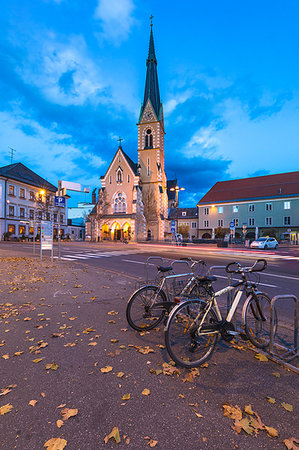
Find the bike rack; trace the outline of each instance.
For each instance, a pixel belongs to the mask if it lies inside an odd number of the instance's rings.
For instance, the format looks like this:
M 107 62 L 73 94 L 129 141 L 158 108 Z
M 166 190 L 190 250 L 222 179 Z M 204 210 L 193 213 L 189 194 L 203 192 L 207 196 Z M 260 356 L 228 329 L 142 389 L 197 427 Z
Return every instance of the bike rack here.
M 146 282 L 150 281 L 149 280 L 149 266 L 152 265 L 163 265 L 164 261 L 162 257 L 154 256 L 149 256 L 146 262 Z M 151 264 L 153 263 L 149 262 L 153 260 L 157 261 L 161 261 L 160 262 L 156 264 Z
M 226 266 L 220 266 L 215 265 L 210 267 L 207 272 L 207 276 L 210 276 L 213 271 L 221 269 L 226 269 Z M 232 295 L 231 297 L 231 292 L 228 292 L 227 295 L 227 312 L 228 312 L 231 306 L 231 301 Z M 232 275 L 231 273 L 227 273 L 228 285 L 229 287 L 231 284 L 232 279 Z
M 270 331 L 269 354 L 275 358 L 278 358 L 287 362 L 295 358 L 298 354 L 298 299 L 295 295 L 289 294 L 287 295 L 278 295 L 272 298 L 270 308 Z M 279 300 L 285 300 L 287 299 L 292 299 L 294 302 L 294 335 L 293 348 L 289 348 L 276 343 L 274 343 L 274 325 L 275 321 L 274 317 L 275 303 Z M 274 346 L 286 351 L 281 355 L 277 354 L 274 350 Z

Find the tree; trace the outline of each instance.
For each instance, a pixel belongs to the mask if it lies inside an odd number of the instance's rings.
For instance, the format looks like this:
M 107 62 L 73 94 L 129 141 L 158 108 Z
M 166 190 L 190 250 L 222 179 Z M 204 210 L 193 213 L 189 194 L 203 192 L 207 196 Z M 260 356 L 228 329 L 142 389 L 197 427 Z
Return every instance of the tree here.
M 215 230 L 215 238 L 218 238 L 223 239 L 225 236 L 226 235 L 230 233 L 230 230 L 227 228 L 217 227 Z
M 187 225 L 180 225 L 178 228 L 178 233 L 180 233 L 181 234 L 183 238 L 188 239 L 189 235 L 189 226 Z
M 98 195 L 98 199 L 94 209 L 95 211 L 90 214 L 90 218 L 92 223 L 92 235 L 93 233 L 92 240 L 94 237 L 95 241 L 98 237 L 101 238 L 101 232 L 99 228 L 101 229 L 102 225 L 102 219 L 108 214 L 109 210 L 110 204 L 107 200 L 107 195 L 106 190 L 102 188 L 101 190 L 100 188 Z

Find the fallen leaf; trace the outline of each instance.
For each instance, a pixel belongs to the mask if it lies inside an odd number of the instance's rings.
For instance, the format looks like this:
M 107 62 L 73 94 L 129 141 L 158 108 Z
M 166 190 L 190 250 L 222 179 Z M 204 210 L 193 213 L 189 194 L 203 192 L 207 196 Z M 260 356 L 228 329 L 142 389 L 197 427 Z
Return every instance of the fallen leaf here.
M 196 416 L 200 418 L 202 418 L 204 417 L 200 414 L 194 411 Z
M 250 415 L 253 415 L 254 413 L 252 410 L 251 404 L 247 405 L 244 407 L 244 412 Z
M 45 393 L 42 392 L 41 395 L 44 399 L 45 395 L 46 397 Z
M 255 356 L 255 358 L 262 362 L 264 362 L 268 361 L 268 360 L 267 356 L 264 355 L 260 353 L 257 353 Z
M 6 360 L 9 359 L 9 354 L 4 354 L 6 355 L 2 355 L 2 358 Z
M 65 347 L 73 347 L 77 345 L 77 343 L 75 342 L 71 343 L 68 343 L 63 346 Z
M 288 450 L 298 450 L 299 448 L 299 440 L 295 438 L 291 437 L 293 438 L 286 439 L 283 441 Z
M 1 389 L 0 394 L 0 396 L 3 396 L 9 393 L 10 392 L 12 392 L 10 391 L 18 385 L 14 384 L 11 384 L 13 385 L 10 385 L 5 388 Z
M 107 444 L 110 439 L 114 439 L 117 444 L 121 442 L 121 440 L 118 427 L 114 427 L 111 432 L 111 433 L 107 435 L 104 439 L 105 444 Z
M 131 397 L 129 392 L 128 394 L 124 394 L 122 398 L 122 400 L 129 400 Z
M 65 439 L 57 438 L 52 438 L 48 440 L 44 445 L 48 450 L 63 450 L 67 444 L 67 442 Z
M 107 373 L 111 371 L 112 371 L 113 367 L 111 366 L 107 366 L 102 368 L 99 370 L 103 373 Z
M 109 320 L 108 323 L 113 324 L 117 323 L 116 322 L 115 320 Z
M 108 315 L 116 315 L 119 313 L 113 310 L 111 311 L 110 312 L 109 310 Z
M 266 398 L 269 403 L 274 404 L 275 404 L 276 401 L 275 398 L 269 397 L 267 396 Z
M 112 343 L 116 343 L 120 340 L 116 339 L 110 339 L 110 342 Z
M 283 408 L 289 412 L 293 412 L 293 406 L 290 404 L 283 402 L 282 401 L 281 405 Z
M 235 420 L 235 419 L 240 420 L 242 419 L 242 412 L 239 406 L 238 405 L 232 406 L 226 403 L 225 402 L 222 406 L 224 410 L 224 414 L 225 416 Z
M 280 378 L 280 373 L 278 372 L 274 372 L 271 374 L 277 378 Z
M 270 437 L 278 437 L 278 433 L 276 429 L 272 427 L 269 427 L 265 426 L 265 428 L 267 432 Z
M 44 358 L 40 358 L 32 360 L 32 362 L 37 363 L 41 362 Z
M 96 346 L 97 344 L 97 342 L 91 342 L 87 344 L 90 346 Z
M 90 332 L 95 332 L 96 330 L 90 327 L 87 328 L 82 331 L 82 333 L 87 334 L 92 333 Z
M 118 378 L 122 378 L 125 374 L 122 372 L 118 372 L 117 376 Z
M 78 413 L 78 409 L 75 409 L 65 408 L 61 410 L 61 413 L 63 421 L 65 421 L 69 419 L 69 418 L 77 415 Z
M 148 444 L 150 447 L 154 447 L 156 446 L 158 442 L 157 440 L 153 440 L 153 439 L 147 436 L 143 439 L 148 440 L 147 446 Z
M 19 356 L 25 352 L 22 351 L 17 351 L 19 352 L 15 352 L 13 356 Z
M 59 420 L 56 421 L 56 424 L 58 428 L 61 428 L 64 424 L 64 422 L 63 421 L 59 419 Z
M 180 370 L 167 363 L 163 363 L 162 367 L 163 369 L 163 374 L 166 375 L 170 376 L 175 375 L 179 376 L 181 372 Z
M 57 409 L 62 408 L 66 406 L 65 402 L 64 404 L 60 404 L 60 405 L 55 408 Z
M 3 415 L 10 412 L 13 408 L 13 406 L 9 403 L 1 407 L 0 408 L 0 415 Z
M 30 400 L 28 404 L 34 407 L 36 405 L 37 401 L 38 400 L 31 400 L 31 402 Z
M 59 366 L 54 362 L 53 362 L 49 364 L 46 364 L 45 369 L 48 370 L 55 370 L 55 371 L 57 370 Z
M 150 390 L 146 388 L 144 390 L 143 388 L 142 395 L 148 396 L 149 394 L 150 396 Z
M 195 379 L 194 381 L 194 377 L 192 373 L 190 372 L 188 372 L 182 379 L 183 382 L 187 382 L 194 383 Z

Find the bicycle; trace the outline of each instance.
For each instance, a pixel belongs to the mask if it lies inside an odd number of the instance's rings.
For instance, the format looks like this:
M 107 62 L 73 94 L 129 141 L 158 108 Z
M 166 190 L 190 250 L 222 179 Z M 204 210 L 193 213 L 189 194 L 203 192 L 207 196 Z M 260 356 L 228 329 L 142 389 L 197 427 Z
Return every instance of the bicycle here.
M 183 298 L 208 298 L 213 294 L 212 283 L 217 278 L 213 277 L 201 277 L 195 274 L 193 270 L 196 265 L 204 267 L 205 261 L 196 261 L 189 258 L 183 258 L 176 262 L 180 262 L 184 261 L 188 263 L 190 268 L 190 272 L 182 274 L 174 274 L 172 266 L 157 266 L 158 275 L 154 283 L 143 286 L 135 291 L 131 296 L 127 303 L 126 314 L 127 320 L 130 326 L 137 331 L 149 331 L 157 326 Z M 177 284 L 176 279 L 180 277 L 188 277 L 187 283 L 181 282 Z M 172 287 L 178 292 L 171 292 L 167 286 L 167 281 L 172 281 Z M 173 300 L 169 299 L 173 296 Z
M 243 267 L 237 262 L 229 263 L 226 267 L 227 274 L 241 274 L 241 279 L 234 284 L 214 293 L 210 300 L 198 299 L 189 300 L 176 306 L 169 316 L 165 330 L 165 339 L 167 351 L 174 362 L 181 366 L 188 368 L 199 366 L 212 355 L 220 335 L 226 341 L 231 341 L 239 332 L 235 330 L 232 320 L 244 291 L 246 298 L 242 312 L 242 323 L 245 333 L 243 337 L 247 339 L 256 347 L 262 349 L 269 345 L 270 335 L 270 298 L 265 294 L 257 290 L 256 284 L 247 280 L 248 273 L 264 271 L 268 263 L 263 259 L 259 259 L 250 267 Z M 235 292 L 233 301 L 225 319 L 222 318 L 216 298 L 232 290 Z M 274 335 L 277 327 L 276 310 L 274 316 Z

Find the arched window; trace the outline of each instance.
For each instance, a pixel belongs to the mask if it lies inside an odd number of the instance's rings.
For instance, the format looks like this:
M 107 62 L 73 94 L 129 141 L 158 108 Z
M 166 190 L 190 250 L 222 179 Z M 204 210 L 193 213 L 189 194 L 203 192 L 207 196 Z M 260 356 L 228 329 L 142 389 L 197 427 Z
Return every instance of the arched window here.
M 146 131 L 145 140 L 145 148 L 153 148 L 153 138 L 152 131 L 151 129 L 147 129 Z
M 117 170 L 116 175 L 116 179 L 117 183 L 122 183 L 123 179 L 123 172 L 121 168 L 119 167 Z
M 115 198 L 114 201 L 114 213 L 126 213 L 126 201 L 125 197 L 123 193 L 118 193 Z

